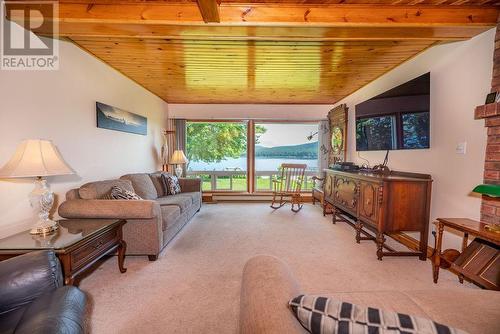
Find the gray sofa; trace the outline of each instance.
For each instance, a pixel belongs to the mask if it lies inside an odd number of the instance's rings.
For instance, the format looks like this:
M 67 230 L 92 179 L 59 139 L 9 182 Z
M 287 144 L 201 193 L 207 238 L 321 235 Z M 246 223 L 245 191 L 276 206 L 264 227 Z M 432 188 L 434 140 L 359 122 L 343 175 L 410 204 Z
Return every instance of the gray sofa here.
M 123 226 L 123 237 L 127 244 L 126 255 L 148 255 L 150 260 L 156 260 L 159 253 L 200 209 L 202 200 L 201 193 L 201 179 L 180 178 L 181 193 L 174 195 L 166 195 L 161 182 L 161 172 L 151 174 L 145 173 L 123 175 L 120 179 L 92 182 L 84 185 L 77 189 L 70 190 L 66 195 L 66 200 L 59 208 L 59 215 L 64 218 L 73 219 L 83 218 L 126 219 L 128 223 Z M 137 193 L 144 200 L 115 200 L 103 199 L 114 185 Z

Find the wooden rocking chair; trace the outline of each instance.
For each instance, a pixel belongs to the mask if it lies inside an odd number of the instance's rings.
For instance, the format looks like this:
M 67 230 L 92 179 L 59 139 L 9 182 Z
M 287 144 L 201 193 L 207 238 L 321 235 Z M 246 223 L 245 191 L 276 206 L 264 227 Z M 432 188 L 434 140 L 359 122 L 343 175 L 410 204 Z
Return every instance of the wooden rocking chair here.
M 305 169 L 307 168 L 307 164 L 282 164 L 280 168 L 282 172 L 278 178 L 273 180 L 274 187 L 271 208 L 278 209 L 285 205 L 289 201 L 292 205 L 291 209 L 294 213 L 300 211 L 303 205 L 302 204 L 301 189 L 304 178 Z M 289 200 L 283 199 L 289 197 Z M 297 209 L 294 208 L 296 204 Z

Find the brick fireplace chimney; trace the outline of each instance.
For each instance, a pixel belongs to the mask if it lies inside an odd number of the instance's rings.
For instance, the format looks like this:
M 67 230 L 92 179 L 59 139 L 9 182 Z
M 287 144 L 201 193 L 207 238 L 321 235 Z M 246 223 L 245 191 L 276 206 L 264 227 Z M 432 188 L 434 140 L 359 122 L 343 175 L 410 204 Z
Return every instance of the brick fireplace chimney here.
M 500 185 L 500 103 L 494 103 L 477 107 L 475 111 L 475 119 L 484 119 L 487 130 L 487 144 L 485 158 L 484 177 L 484 183 L 489 184 L 496 184 Z M 500 198 L 491 198 L 483 195 L 481 209 L 481 221 L 491 223 L 500 224 Z M 497 25 L 495 45 L 493 71 L 492 86 L 491 92 L 500 92 L 500 25 Z

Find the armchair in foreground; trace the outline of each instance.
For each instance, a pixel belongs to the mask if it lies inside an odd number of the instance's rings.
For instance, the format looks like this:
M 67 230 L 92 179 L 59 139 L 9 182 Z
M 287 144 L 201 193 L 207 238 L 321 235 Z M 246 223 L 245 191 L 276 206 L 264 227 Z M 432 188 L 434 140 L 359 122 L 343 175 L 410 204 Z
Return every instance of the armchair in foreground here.
M 63 280 L 59 261 L 53 251 L 35 251 L 0 262 L 0 333 L 63 334 L 85 333 L 84 323 L 87 300 L 85 294 L 77 288 L 72 286 L 63 286 Z

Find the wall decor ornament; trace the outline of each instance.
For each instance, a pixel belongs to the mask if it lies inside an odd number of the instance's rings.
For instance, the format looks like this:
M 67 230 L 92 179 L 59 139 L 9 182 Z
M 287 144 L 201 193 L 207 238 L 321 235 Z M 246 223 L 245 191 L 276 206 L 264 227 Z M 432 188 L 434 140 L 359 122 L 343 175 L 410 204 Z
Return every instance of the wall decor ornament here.
M 162 132 L 163 136 L 163 144 L 161 148 L 160 156 L 162 168 L 162 171 L 167 171 L 168 165 L 169 154 L 168 137 L 168 131 L 164 129 Z
M 147 135 L 147 118 L 143 116 L 136 114 L 111 106 L 96 101 L 96 111 L 97 127 L 112 130 L 137 134 L 143 135 Z
M 342 104 L 332 109 L 328 114 L 328 117 L 330 134 L 331 138 L 330 143 L 328 164 L 331 165 L 340 162 L 346 162 L 347 136 L 347 117 L 348 109 L 346 104 Z

